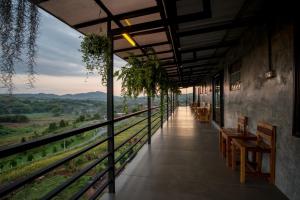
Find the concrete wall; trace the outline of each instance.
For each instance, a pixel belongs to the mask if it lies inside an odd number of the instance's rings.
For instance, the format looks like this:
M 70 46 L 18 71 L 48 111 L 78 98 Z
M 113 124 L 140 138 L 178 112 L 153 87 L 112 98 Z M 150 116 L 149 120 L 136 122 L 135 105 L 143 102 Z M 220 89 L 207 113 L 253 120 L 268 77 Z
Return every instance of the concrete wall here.
M 242 38 L 240 45 L 230 50 L 220 67 L 225 68 L 224 74 L 224 121 L 225 127 L 236 127 L 237 119 L 241 114 L 249 117 L 249 130 L 256 133 L 256 126 L 258 121 L 265 121 L 277 126 L 276 145 L 276 178 L 275 183 L 278 188 L 292 200 L 300 199 L 300 139 L 292 136 L 293 108 L 293 29 L 292 25 L 281 25 L 274 28 L 272 37 L 273 55 L 272 59 L 277 76 L 272 79 L 268 79 L 264 78 L 264 74 L 268 69 L 268 59 L 267 36 L 265 28 L 261 27 L 252 28 L 247 31 Z M 237 57 L 241 59 L 242 66 L 241 71 L 241 90 L 233 91 L 229 91 L 228 66 L 237 60 Z

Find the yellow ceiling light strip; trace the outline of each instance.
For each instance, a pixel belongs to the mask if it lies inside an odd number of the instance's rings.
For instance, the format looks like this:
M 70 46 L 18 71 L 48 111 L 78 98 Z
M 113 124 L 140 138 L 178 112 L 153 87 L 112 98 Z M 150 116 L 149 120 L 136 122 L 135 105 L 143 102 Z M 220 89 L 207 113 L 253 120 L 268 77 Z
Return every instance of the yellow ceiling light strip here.
M 135 47 L 136 45 L 136 44 L 132 38 L 126 33 L 123 33 L 122 35 L 131 45 Z
M 136 45 L 135 41 L 131 38 L 129 34 L 125 33 L 122 34 L 122 35 L 131 45 L 135 47 Z M 127 19 L 124 20 L 127 25 L 130 26 L 131 26 L 131 24 L 129 20 Z
M 130 26 L 131 26 L 131 24 L 129 20 L 127 19 L 124 20 L 127 25 Z

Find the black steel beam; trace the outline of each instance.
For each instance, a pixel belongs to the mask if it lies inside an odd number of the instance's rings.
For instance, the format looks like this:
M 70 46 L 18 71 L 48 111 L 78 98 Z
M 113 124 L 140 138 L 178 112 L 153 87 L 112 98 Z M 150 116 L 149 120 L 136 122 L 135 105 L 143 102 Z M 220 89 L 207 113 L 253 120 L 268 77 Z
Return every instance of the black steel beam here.
M 198 51 L 202 51 L 206 50 L 219 48 L 231 46 L 235 45 L 239 42 L 236 40 L 232 40 L 234 41 L 231 41 L 215 44 L 205 46 L 191 47 L 187 48 L 183 48 L 179 49 L 180 53 L 184 53 Z
M 166 50 L 164 51 L 156 52 L 155 55 L 163 54 L 167 53 L 171 53 L 174 51 L 170 50 Z M 135 57 L 143 57 L 146 55 L 142 54 L 139 54 L 135 55 Z M 127 57 L 122 58 L 125 59 L 125 60 L 129 58 L 131 56 L 127 56 Z M 147 54 L 150 55 L 154 55 L 151 53 Z
M 181 23 L 190 22 L 207 18 L 207 14 L 203 14 L 203 12 L 199 12 L 201 13 L 196 13 L 178 16 L 176 16 L 170 20 L 169 21 L 169 17 L 168 20 L 156 20 L 148 22 L 137 24 L 130 26 L 122 28 L 117 28 L 113 30 L 113 34 L 115 35 L 119 35 L 123 33 L 131 33 L 149 29 L 153 29 L 161 27 L 165 27 L 172 24 L 176 24 Z
M 141 45 L 138 47 L 131 47 L 122 49 L 118 49 L 114 50 L 114 53 L 122 52 L 127 51 L 134 50 L 142 48 L 149 48 L 151 47 L 165 45 L 170 43 L 168 41 L 164 41 L 162 42 L 154 43 L 145 45 Z
M 137 17 L 143 16 L 151 14 L 158 13 L 159 11 L 158 5 L 157 6 L 151 7 L 142 9 L 129 12 L 116 15 L 114 15 L 114 18 L 119 21 L 122 20 Z M 73 28 L 78 29 L 87 27 L 92 26 L 99 24 L 108 22 L 108 21 L 112 19 L 109 17 L 104 17 L 106 18 L 102 18 L 85 22 L 78 24 L 74 25 Z
M 95 2 L 100 8 L 101 9 L 107 14 L 107 17 L 111 19 L 111 21 L 115 22 L 119 28 L 124 28 L 123 24 L 117 19 L 115 17 L 110 11 L 104 4 L 101 0 L 94 0 Z M 136 43 L 136 45 L 142 52 L 143 53 L 145 54 L 146 52 L 145 53 L 144 49 L 140 48 L 138 43 L 134 40 L 134 38 L 131 39 Z M 111 29 L 110 33 L 111 32 L 112 37 L 115 35 Z
M 199 65 L 200 64 L 196 65 L 187 66 L 180 68 L 183 70 L 188 69 L 189 70 L 193 70 L 193 71 L 202 67 L 202 68 L 205 67 L 210 66 L 214 66 L 218 64 L 219 63 L 206 63 Z
M 107 24 L 108 37 L 110 41 L 110 50 L 108 66 L 107 75 L 107 120 L 112 122 L 108 124 L 107 129 L 107 134 L 109 138 L 107 148 L 109 153 L 108 160 L 108 166 L 110 169 L 108 173 L 108 177 L 110 182 L 109 187 L 109 192 L 111 193 L 115 193 L 115 169 L 114 165 L 115 161 L 114 142 L 114 121 L 113 123 L 114 117 L 114 101 L 113 78 L 114 74 L 113 63 L 113 37 L 111 33 L 111 22 L 110 20 Z
M 138 32 L 130 33 L 130 35 L 134 37 L 135 36 L 147 35 L 157 33 L 164 32 L 168 30 L 164 27 L 160 27 L 162 28 L 159 28 L 147 30 L 142 31 Z M 114 40 L 123 39 L 123 36 L 122 35 L 118 35 L 114 37 Z
M 181 37 L 200 34 L 218 31 L 232 29 L 237 28 L 245 26 L 249 26 L 255 24 L 259 22 L 257 17 L 251 17 L 253 18 L 243 19 L 245 20 L 233 21 L 234 20 L 227 21 L 220 23 L 215 24 L 208 27 L 202 27 L 192 30 L 182 31 L 180 31 L 176 34 L 180 37 Z

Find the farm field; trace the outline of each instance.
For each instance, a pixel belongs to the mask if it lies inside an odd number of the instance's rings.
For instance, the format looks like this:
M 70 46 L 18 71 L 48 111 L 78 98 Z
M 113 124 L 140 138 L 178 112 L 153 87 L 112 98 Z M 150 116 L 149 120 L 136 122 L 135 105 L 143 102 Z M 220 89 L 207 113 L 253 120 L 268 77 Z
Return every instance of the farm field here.
M 105 121 L 106 111 L 106 102 L 87 99 L 76 100 L 72 99 L 59 99 L 18 97 L 11 101 L 14 106 L 6 106 L 0 108 L 0 148 L 9 145 L 29 141 L 37 138 L 59 133 L 76 128 Z M 87 146 L 92 144 L 106 137 L 106 126 L 95 130 L 90 131 L 28 151 L 17 154 L 0 160 L 0 185 L 7 183 L 22 177 L 51 164 L 79 151 Z M 56 169 L 28 184 L 12 195 L 10 199 L 41 199 L 46 192 L 51 190 L 70 178 L 77 172 L 101 157 L 106 153 L 107 143 L 103 143 Z M 71 196 L 94 177 L 98 173 L 104 170 L 106 167 L 107 160 L 104 160 L 61 193 L 54 199 L 64 199 Z M 146 126 L 146 120 L 127 130 L 115 137 L 115 146 L 119 145 L 134 134 Z M 147 115 L 144 114 L 119 122 L 115 124 L 115 133 L 146 117 Z M 147 131 L 146 128 L 127 144 L 121 147 L 115 154 L 116 159 L 120 155 L 135 141 L 144 135 Z M 139 103 L 131 101 L 128 105 L 129 112 L 135 112 L 144 108 L 141 99 Z M 147 137 L 144 137 L 134 149 L 126 154 L 116 165 L 117 167 L 123 164 L 128 157 L 135 153 L 136 148 L 144 142 Z M 117 100 L 115 107 L 116 115 L 123 112 L 123 105 L 121 100 Z M 41 105 L 47 105 L 47 109 L 35 106 L 36 104 Z M 88 190 L 86 197 L 90 194 Z M 1 101 L 4 97 L 0 96 Z

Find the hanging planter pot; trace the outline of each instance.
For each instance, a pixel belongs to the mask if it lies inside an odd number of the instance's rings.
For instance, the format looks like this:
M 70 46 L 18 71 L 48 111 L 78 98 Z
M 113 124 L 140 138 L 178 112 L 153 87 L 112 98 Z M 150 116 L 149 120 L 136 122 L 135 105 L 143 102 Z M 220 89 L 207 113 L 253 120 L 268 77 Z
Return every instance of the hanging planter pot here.
M 87 71 L 92 72 L 97 71 L 98 73 L 102 78 L 102 85 L 106 85 L 107 79 L 107 69 L 109 65 L 110 57 L 109 45 L 109 41 L 107 37 L 102 35 L 91 34 L 84 37 L 81 43 L 81 47 L 80 51 L 82 54 L 82 61 L 85 63 Z

